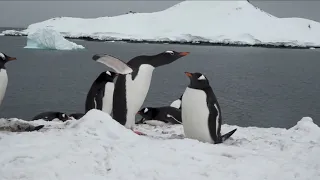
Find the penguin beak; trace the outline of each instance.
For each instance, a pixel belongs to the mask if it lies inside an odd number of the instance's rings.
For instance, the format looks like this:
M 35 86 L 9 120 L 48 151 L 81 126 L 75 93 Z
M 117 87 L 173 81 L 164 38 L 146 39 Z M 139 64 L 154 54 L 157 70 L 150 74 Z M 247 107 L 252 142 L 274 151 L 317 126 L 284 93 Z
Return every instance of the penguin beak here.
M 136 114 L 140 114 L 139 110 Z
M 7 57 L 7 59 L 8 61 L 15 60 L 17 59 L 14 57 Z
M 189 54 L 191 52 L 180 52 L 179 55 L 181 56 L 185 56 Z
M 192 73 L 188 72 L 185 72 L 185 73 L 188 77 L 192 77 Z

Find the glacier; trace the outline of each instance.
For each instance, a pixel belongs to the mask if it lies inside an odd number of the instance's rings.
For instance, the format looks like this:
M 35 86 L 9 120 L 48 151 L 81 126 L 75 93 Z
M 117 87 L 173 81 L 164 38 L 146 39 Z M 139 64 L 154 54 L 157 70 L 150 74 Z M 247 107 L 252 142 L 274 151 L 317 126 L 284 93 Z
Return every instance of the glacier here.
M 279 18 L 268 13 L 254 6 L 249 2 L 244 0 L 224 1 L 207 1 L 194 0 L 190 1 L 184 1 L 177 4 L 162 11 L 147 13 L 133 13 L 110 17 L 89 18 L 61 17 L 53 18 L 40 22 L 29 25 L 26 30 L 18 31 L 4 31 L 3 33 L 7 35 L 27 35 L 36 31 L 41 28 L 49 27 L 61 33 L 64 37 L 114 41 L 124 41 L 180 43 L 205 43 L 235 45 L 297 47 L 320 47 L 320 23 L 315 21 L 301 18 Z
M 259 179 L 270 180 L 280 179 L 285 180 L 314 180 L 320 178 L 320 129 L 310 117 L 304 117 L 294 126 L 288 129 L 280 128 L 240 127 L 239 126 L 223 124 L 222 130 L 226 132 L 237 127 L 237 131 L 226 143 L 214 145 L 183 137 L 183 125 L 174 125 L 152 126 L 144 124 L 135 127 L 135 130 L 148 134 L 148 136 L 140 136 L 127 129 L 111 118 L 109 114 L 93 109 L 79 120 L 71 120 L 64 122 L 55 121 L 49 122 L 41 120 L 29 122 L 35 125 L 44 124 L 45 128 L 32 132 L 6 132 L 0 131 L 0 179 L 39 180 L 47 179 L 56 180 L 68 180 L 72 179 L 83 180 L 103 180 L 107 179 L 118 180 L 131 179 L 148 180 L 152 179 L 175 180 L 197 179 L 202 180 L 222 179 L 227 180 L 255 180 Z
M 27 39 L 27 45 L 23 48 L 40 49 L 44 49 L 63 50 L 71 50 L 84 49 L 84 47 L 73 42 L 69 41 L 63 37 L 60 33 L 52 29 L 46 28 L 40 28 L 38 29 L 32 33 L 28 34 Z

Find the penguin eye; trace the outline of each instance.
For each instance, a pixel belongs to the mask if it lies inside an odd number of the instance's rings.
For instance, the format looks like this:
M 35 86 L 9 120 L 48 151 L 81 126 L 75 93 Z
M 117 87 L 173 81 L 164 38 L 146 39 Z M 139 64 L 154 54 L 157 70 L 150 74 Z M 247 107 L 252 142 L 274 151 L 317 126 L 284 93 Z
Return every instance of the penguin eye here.
M 5 55 L 2 53 L 0 53 L 0 57 L 4 60 L 5 60 Z
M 148 108 L 145 108 L 144 113 L 148 112 Z
M 205 80 L 206 79 L 204 75 L 202 75 L 197 79 L 200 80 Z
M 174 55 L 174 52 L 172 51 L 165 51 L 165 53 L 167 53 L 171 55 Z

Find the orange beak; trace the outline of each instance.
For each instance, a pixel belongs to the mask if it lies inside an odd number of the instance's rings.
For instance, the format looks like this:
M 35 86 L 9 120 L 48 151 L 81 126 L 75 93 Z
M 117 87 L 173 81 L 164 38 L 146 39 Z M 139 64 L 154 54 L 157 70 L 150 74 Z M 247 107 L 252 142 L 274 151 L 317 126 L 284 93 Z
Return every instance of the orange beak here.
M 16 60 L 16 58 L 14 57 L 8 57 L 7 59 L 11 61 L 12 60 Z
M 191 52 L 180 52 L 179 55 L 181 56 L 185 56 L 189 54 Z
M 192 73 L 188 72 L 185 72 L 185 73 L 188 77 L 192 77 Z
M 135 113 L 138 114 L 140 114 L 140 112 Z

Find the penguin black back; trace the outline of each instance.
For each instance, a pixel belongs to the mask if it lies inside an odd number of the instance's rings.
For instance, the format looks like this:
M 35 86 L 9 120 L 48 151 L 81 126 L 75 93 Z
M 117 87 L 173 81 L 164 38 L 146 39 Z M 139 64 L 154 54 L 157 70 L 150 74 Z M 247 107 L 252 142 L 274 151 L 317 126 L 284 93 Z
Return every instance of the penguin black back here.
M 52 120 L 57 118 L 58 119 L 62 121 L 65 121 L 70 119 L 68 115 L 64 113 L 60 112 L 52 111 L 47 111 L 49 112 L 44 112 L 39 114 L 35 116 L 32 120 L 37 120 L 42 119 L 46 121 L 52 121 Z
M 138 114 L 142 116 L 144 119 L 142 122 L 142 123 L 148 120 L 156 120 L 161 121 L 165 123 L 180 124 L 182 123 L 181 112 L 182 111 L 178 109 L 173 107 L 168 106 L 164 106 L 162 107 L 148 107 L 142 108 L 139 112 L 138 110 Z

